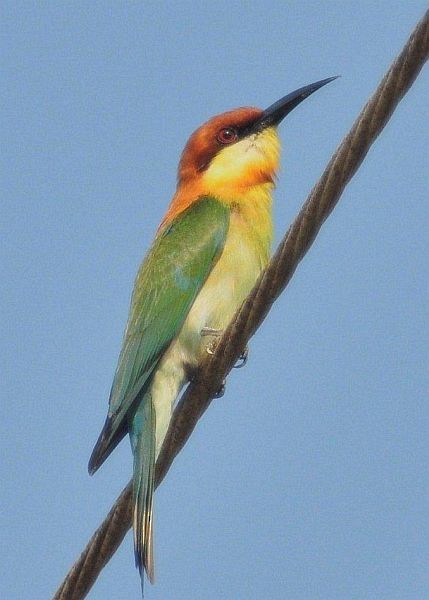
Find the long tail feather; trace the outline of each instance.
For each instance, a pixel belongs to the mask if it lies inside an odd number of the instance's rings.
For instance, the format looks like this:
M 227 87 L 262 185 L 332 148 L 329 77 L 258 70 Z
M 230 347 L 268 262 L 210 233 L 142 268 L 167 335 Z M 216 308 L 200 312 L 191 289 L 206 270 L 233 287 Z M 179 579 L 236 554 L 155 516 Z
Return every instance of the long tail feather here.
M 134 472 L 133 476 L 134 490 L 134 511 L 133 522 L 135 558 L 142 580 L 145 571 L 150 582 L 154 583 L 153 533 L 153 504 L 154 482 L 156 417 L 155 412 L 150 394 L 147 394 L 132 421 L 130 430 L 132 446 L 134 455 Z

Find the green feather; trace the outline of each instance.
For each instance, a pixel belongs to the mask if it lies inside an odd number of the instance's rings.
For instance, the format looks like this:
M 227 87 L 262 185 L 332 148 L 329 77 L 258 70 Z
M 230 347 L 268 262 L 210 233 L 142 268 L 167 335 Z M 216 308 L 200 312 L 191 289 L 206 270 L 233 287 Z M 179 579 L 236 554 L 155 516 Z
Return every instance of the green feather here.
M 102 463 L 127 432 L 129 423 L 150 383 L 153 372 L 165 351 L 179 332 L 197 295 L 219 257 L 224 246 L 229 224 L 229 209 L 214 198 L 202 197 L 179 215 L 159 232 L 138 273 L 133 292 L 129 318 L 110 396 L 108 417 L 92 454 L 89 465 L 90 472 L 94 472 Z
M 154 583 L 153 538 L 153 500 L 154 484 L 156 416 L 150 392 L 148 393 L 136 412 L 130 425 L 130 435 L 134 458 L 133 494 L 134 498 L 134 512 L 133 516 L 134 544 L 136 565 L 139 569 L 140 575 L 145 569 L 150 581 Z M 143 576 L 141 582 L 143 587 Z

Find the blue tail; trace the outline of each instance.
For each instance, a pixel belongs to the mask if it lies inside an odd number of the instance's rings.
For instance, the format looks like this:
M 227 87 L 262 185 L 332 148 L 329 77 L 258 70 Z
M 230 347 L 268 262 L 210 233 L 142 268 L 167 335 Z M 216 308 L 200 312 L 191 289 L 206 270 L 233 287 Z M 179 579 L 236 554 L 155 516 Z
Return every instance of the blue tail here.
M 130 436 L 134 459 L 133 485 L 134 503 L 133 521 L 135 560 L 143 582 L 144 570 L 150 582 L 154 583 L 153 534 L 153 504 L 155 461 L 155 448 L 156 416 L 150 393 L 147 393 L 134 416 L 130 425 Z

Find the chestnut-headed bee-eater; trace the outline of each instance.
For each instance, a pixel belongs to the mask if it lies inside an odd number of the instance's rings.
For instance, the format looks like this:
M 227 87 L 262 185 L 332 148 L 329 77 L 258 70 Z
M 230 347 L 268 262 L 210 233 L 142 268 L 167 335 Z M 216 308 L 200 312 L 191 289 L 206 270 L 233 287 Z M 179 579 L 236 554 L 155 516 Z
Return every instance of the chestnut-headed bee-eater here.
M 214 117 L 194 132 L 187 143 L 179 162 L 177 190 L 136 277 L 128 321 L 110 395 L 108 415 L 89 462 L 89 473 L 94 473 L 128 432 L 134 457 L 133 476 L 133 522 L 136 563 L 142 577 L 145 570 L 150 581 L 154 580 L 153 540 L 153 500 L 155 464 L 169 425 L 175 401 L 217 335 L 226 327 L 252 288 L 269 259 L 273 232 L 271 209 L 276 173 L 279 165 L 280 143 L 276 128 L 284 117 L 308 96 L 335 78 L 331 77 L 301 88 L 287 95 L 265 110 L 249 107 L 236 109 Z

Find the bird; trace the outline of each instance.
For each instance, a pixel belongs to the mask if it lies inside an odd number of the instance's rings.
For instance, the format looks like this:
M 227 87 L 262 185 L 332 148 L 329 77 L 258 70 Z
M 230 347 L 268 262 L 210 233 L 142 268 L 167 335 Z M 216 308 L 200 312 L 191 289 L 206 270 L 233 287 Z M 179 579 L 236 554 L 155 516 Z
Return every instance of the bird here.
M 336 78 L 330 77 L 300 88 L 285 96 L 264 110 L 253 107 L 237 108 L 211 118 L 190 136 L 179 161 L 176 191 L 136 276 L 126 328 L 110 394 L 107 417 L 88 464 L 89 473 L 94 474 L 122 439 L 129 433 L 133 456 L 133 521 L 135 561 L 143 584 L 145 571 L 149 582 L 154 583 L 153 528 L 153 504 L 155 464 L 168 429 L 175 403 L 183 388 L 192 378 L 206 352 L 212 353 L 218 337 L 227 326 L 250 291 L 269 260 L 273 235 L 272 200 L 280 159 L 280 141 L 277 129 L 281 121 L 307 97 Z

